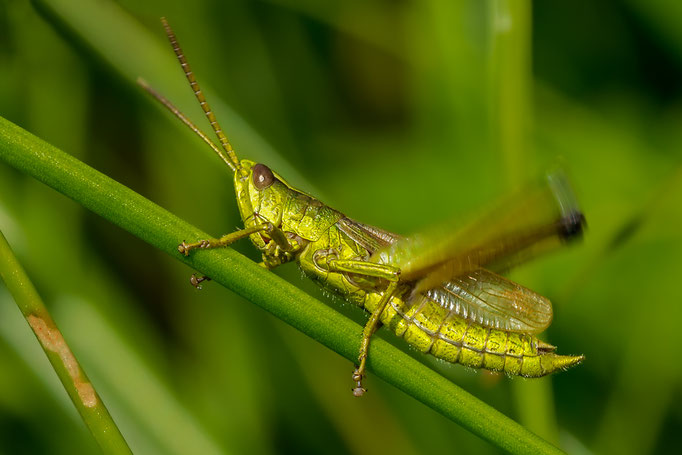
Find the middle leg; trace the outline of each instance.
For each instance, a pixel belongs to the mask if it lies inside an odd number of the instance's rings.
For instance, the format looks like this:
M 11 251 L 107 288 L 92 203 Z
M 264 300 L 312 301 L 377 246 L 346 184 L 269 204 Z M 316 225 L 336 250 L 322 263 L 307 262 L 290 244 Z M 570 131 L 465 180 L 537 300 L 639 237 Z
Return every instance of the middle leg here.
M 358 397 L 363 395 L 366 391 L 362 385 L 362 380 L 365 374 L 366 366 L 366 361 L 368 356 L 370 341 L 371 337 L 381 325 L 381 315 L 393 296 L 397 288 L 398 282 L 392 280 L 384 292 L 378 306 L 372 314 L 364 328 L 363 333 L 358 360 L 358 365 L 351 378 L 356 382 L 356 386 L 353 390 L 354 396 Z

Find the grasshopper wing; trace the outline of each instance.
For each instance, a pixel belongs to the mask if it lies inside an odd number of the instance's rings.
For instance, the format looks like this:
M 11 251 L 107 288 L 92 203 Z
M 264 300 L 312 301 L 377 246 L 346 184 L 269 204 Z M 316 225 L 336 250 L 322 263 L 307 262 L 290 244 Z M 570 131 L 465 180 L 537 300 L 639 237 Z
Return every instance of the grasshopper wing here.
M 370 254 L 387 247 L 392 244 L 403 239 L 403 237 L 376 227 L 362 223 L 346 217 L 337 222 L 337 227 L 359 245 L 361 246 Z
M 429 232 L 410 237 L 402 237 L 347 219 L 342 229 L 370 252 L 371 260 L 400 267 L 402 280 L 415 282 L 412 294 L 406 299 L 411 305 L 426 298 L 467 319 L 485 326 L 515 332 L 538 333 L 549 327 L 553 315 L 550 301 L 538 294 L 497 274 L 556 247 L 581 234 L 585 219 L 578 208 L 567 180 L 562 174 L 551 174 L 543 184 L 518 193 L 508 198 L 481 217 L 457 229 L 441 226 Z
M 485 269 L 480 268 L 470 273 L 463 274 L 444 283 L 440 286 L 420 293 L 416 298 L 409 298 L 410 304 L 417 304 L 416 299 L 426 299 L 434 301 L 440 306 L 465 318 L 486 326 L 510 331 L 528 333 L 539 333 L 550 325 L 552 318 L 552 307 L 550 301 L 542 296 L 522 286 Z M 338 224 L 340 228 L 355 241 L 368 251 L 373 252 L 404 239 L 397 235 L 344 217 Z
M 498 272 L 503 272 L 518 264 L 558 246 L 570 239 L 579 236 L 584 225 L 584 217 L 578 209 L 569 184 L 563 174 L 554 173 L 548 176 L 543 184 L 516 194 L 494 207 L 481 217 L 457 229 L 447 226 L 440 226 L 428 232 L 397 240 L 375 251 L 369 260 L 400 267 L 402 280 L 417 282 L 414 295 L 438 287 L 447 282 L 483 268 Z
M 470 273 L 459 276 L 445 283 L 440 287 L 423 292 L 420 297 L 434 301 L 440 306 L 447 309 L 467 319 L 485 326 L 508 331 L 528 333 L 540 333 L 549 326 L 553 317 L 551 302 L 542 296 L 518 284 L 485 269 L 478 269 Z

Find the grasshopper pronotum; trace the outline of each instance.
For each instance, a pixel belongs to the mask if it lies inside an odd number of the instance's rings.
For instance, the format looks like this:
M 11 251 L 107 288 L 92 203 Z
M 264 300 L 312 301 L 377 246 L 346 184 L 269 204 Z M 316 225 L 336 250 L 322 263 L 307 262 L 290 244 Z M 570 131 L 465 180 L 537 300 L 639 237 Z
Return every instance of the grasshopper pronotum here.
M 368 311 L 371 315 L 364 329 L 359 349 L 358 364 L 352 376 L 355 386 L 353 392 L 357 397 L 366 392 L 362 385 L 371 337 L 382 323 L 419 350 L 450 362 L 528 377 L 539 377 L 580 363 L 584 357 L 556 355 L 553 347 L 534 336 L 548 327 L 552 319 L 552 304 L 545 298 L 497 274 L 557 244 L 581 235 L 585 219 L 574 202 L 567 182 L 559 175 L 550 175 L 544 185 L 510 199 L 489 215 L 456 231 L 440 228 L 430 233 L 404 238 L 378 228 L 357 222 L 293 187 L 265 165 L 238 158 L 205 99 L 169 24 L 163 17 L 163 26 L 193 91 L 220 142 L 220 148 L 167 100 L 140 78 L 139 84 L 205 141 L 233 171 L 237 202 L 245 228 L 216 239 L 207 239 L 179 245 L 179 253 L 189 255 L 192 250 L 225 247 L 247 236 L 263 254 L 263 266 L 269 269 L 294 260 L 308 277 Z M 195 286 L 205 279 L 193 277 L 192 282 Z

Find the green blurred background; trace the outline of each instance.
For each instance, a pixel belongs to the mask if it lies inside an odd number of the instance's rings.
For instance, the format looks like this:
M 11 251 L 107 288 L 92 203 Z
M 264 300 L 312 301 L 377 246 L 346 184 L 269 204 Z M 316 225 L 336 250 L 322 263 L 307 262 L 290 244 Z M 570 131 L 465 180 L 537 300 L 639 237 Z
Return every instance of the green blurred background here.
M 404 234 L 475 209 L 559 163 L 570 173 L 590 227 L 583 243 L 514 272 L 511 277 L 553 299 L 556 320 L 544 336 L 564 353 L 584 353 L 584 365 L 541 380 L 510 379 L 447 364 L 416 354 L 389 333 L 379 332 L 465 389 L 571 453 L 667 453 L 682 444 L 682 152 L 682 3 L 662 0 L 528 2 L 516 0 L 319 2 L 314 0 L 147 2 L 122 1 L 4 0 L 0 4 L 0 114 L 207 231 L 219 236 L 240 226 L 229 173 L 208 148 L 149 100 L 133 83 L 141 75 L 180 106 L 202 129 L 207 127 L 166 41 L 158 17 L 167 16 L 239 155 L 269 163 L 292 183 L 354 218 Z M 371 375 L 365 383 L 371 392 L 359 401 L 350 394 L 352 364 L 214 283 L 198 293 L 187 282 L 191 270 L 3 163 L 0 167 L 0 224 L 135 453 L 498 453 L 496 449 Z M 4 287 L 0 287 L 0 453 L 89 453 L 97 450 Z M 291 264 L 275 271 L 362 324 L 367 317 L 358 309 L 326 297 Z M 234 248 L 257 260 L 254 248 L 245 241 Z

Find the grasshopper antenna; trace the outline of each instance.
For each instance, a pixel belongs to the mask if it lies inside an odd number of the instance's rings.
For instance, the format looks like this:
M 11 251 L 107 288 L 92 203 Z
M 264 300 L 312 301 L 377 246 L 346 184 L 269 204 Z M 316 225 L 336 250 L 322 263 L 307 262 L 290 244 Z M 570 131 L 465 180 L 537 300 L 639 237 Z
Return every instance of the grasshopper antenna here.
M 205 98 L 193 74 L 173 31 L 165 17 L 162 17 L 161 20 L 167 36 L 189 82 L 194 94 L 210 123 L 220 143 L 230 162 L 226 158 L 223 153 L 218 153 L 221 157 L 228 165 L 231 169 L 236 170 L 240 167 L 239 161 L 232 147 Z M 181 117 L 178 117 L 197 133 L 197 129 L 192 127 L 188 122 Z
M 186 125 L 217 153 L 220 158 L 230 167 L 232 171 L 236 171 L 238 167 L 234 163 L 206 134 L 197 127 L 176 107 L 167 99 L 155 90 L 142 78 L 138 76 L 137 83 L 140 86 L 163 105 Z

